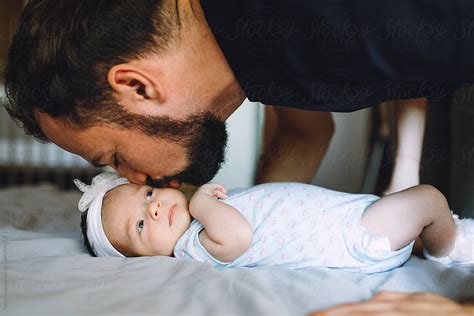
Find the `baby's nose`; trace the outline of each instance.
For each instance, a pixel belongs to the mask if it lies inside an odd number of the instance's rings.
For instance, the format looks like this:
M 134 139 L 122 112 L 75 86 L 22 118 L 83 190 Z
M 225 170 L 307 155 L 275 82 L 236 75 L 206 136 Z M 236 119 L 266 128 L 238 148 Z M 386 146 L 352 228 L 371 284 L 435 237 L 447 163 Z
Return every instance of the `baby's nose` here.
M 151 215 L 153 219 L 158 220 L 162 211 L 162 203 L 159 201 L 155 201 L 157 202 L 151 203 L 151 205 L 149 209 L 151 214 Z

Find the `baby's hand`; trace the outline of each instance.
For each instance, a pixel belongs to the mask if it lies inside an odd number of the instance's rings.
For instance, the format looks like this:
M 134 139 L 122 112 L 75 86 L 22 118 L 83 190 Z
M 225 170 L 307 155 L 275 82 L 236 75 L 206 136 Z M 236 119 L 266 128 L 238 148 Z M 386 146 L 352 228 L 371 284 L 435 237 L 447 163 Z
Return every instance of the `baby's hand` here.
M 208 183 L 203 185 L 198 189 L 196 193 L 201 193 L 217 199 L 223 199 L 227 198 L 227 191 L 222 185 L 215 183 Z

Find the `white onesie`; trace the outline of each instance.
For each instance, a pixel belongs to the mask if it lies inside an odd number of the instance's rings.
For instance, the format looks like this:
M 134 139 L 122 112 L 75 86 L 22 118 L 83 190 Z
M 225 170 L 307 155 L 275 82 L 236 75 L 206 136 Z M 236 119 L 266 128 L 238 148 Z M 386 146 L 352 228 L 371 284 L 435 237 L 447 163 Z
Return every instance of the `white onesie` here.
M 178 241 L 174 249 L 174 255 L 178 258 L 188 258 L 209 263 L 218 268 L 231 267 L 247 267 L 265 265 L 271 265 L 294 269 L 310 267 L 324 267 L 342 269 L 355 272 L 372 273 L 390 270 L 403 264 L 410 256 L 414 241 L 398 251 L 391 251 L 387 236 L 379 236 L 369 232 L 360 225 L 361 213 L 380 197 L 374 195 L 343 193 L 311 185 L 298 183 L 268 183 L 259 185 L 232 195 L 232 190 L 228 198 L 221 201 L 232 206 L 242 213 L 254 230 L 253 242 L 246 252 L 231 262 L 221 262 L 208 253 L 199 240 L 199 233 L 204 227 L 195 219 L 188 229 Z

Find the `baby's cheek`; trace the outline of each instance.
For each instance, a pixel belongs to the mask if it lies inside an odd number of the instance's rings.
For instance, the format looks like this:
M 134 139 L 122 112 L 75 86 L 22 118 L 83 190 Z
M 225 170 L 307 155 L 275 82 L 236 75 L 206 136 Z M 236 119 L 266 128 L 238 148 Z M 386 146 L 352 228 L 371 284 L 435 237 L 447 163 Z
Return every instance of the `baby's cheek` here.
M 127 257 L 131 257 L 135 256 L 134 252 L 125 244 L 111 243 L 115 249 L 121 253 L 123 255 Z

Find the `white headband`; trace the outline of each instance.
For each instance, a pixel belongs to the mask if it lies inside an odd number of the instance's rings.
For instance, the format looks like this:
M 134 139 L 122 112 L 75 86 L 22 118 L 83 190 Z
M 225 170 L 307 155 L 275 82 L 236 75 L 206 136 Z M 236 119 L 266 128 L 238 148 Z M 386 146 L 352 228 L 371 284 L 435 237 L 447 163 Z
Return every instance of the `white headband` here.
M 107 257 L 126 257 L 114 248 L 107 238 L 103 229 L 101 218 L 101 213 L 103 198 L 107 192 L 121 185 L 129 183 L 127 179 L 119 176 L 118 174 L 110 172 L 105 172 L 99 174 L 92 179 L 91 185 L 87 185 L 77 179 L 74 179 L 74 183 L 83 194 L 78 204 L 78 208 L 82 212 L 89 210 L 87 216 L 87 237 L 94 253 L 98 256 Z

